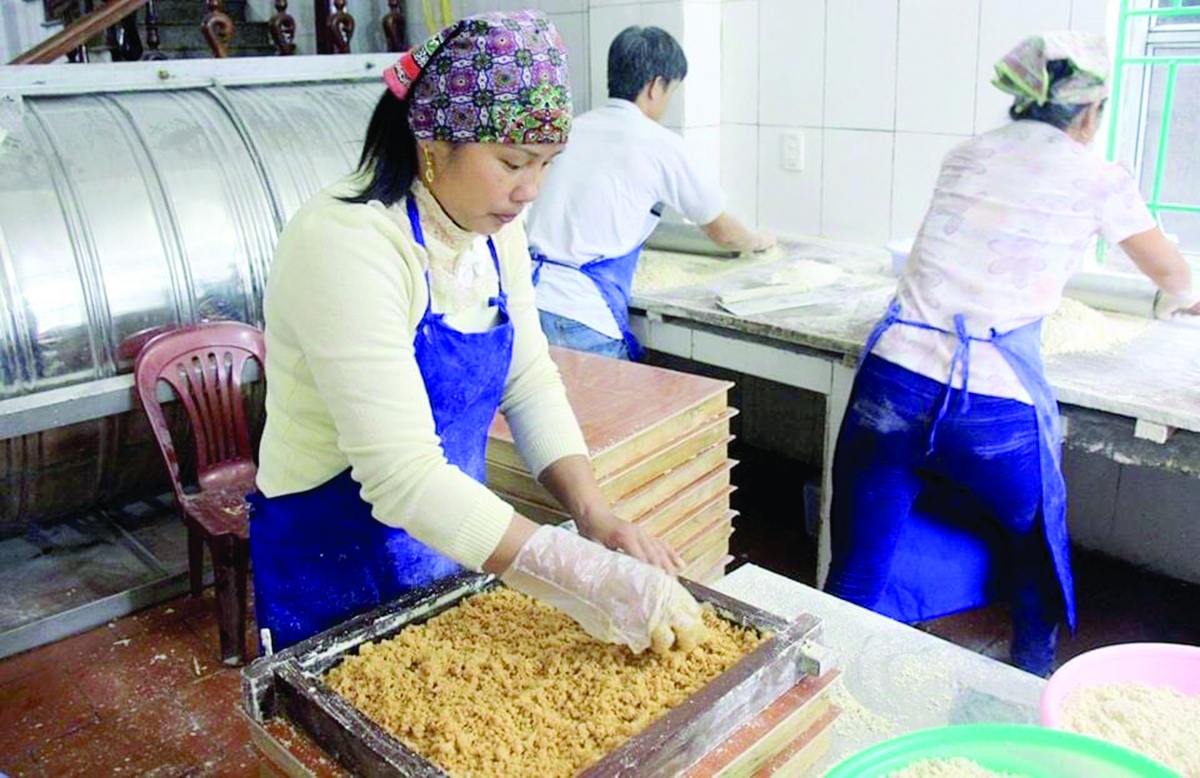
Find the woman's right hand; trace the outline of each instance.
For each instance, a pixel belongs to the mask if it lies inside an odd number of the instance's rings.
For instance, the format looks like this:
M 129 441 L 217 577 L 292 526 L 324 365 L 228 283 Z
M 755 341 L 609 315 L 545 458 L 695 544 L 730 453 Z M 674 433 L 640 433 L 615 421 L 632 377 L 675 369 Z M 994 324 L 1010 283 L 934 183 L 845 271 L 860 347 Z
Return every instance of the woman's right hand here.
M 513 588 L 567 613 L 591 636 L 601 641 L 626 645 L 636 654 L 649 648 L 660 654 L 674 647 L 687 652 L 707 638 L 699 604 L 678 581 L 661 570 L 627 555 L 609 550 L 567 530 L 550 526 L 540 526 L 523 544 L 512 563 L 500 576 L 503 582 Z

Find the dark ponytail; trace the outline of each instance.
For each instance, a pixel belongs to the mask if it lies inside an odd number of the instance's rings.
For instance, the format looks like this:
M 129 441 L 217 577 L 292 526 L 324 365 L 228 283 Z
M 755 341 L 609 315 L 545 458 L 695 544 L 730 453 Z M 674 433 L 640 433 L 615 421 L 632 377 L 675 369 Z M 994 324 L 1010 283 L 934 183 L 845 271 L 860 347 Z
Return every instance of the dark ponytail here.
M 386 88 L 371 117 L 358 166 L 358 170 L 371 176 L 370 181 L 362 191 L 356 195 L 340 198 L 345 202 L 362 204 L 373 200 L 377 200 L 390 207 L 407 196 L 417 175 L 417 143 L 408 121 L 409 101 L 399 99 Z
M 1029 120 L 1043 122 L 1064 131 L 1069 128 L 1074 121 L 1088 106 L 1084 104 L 1062 104 L 1051 102 L 1041 105 L 1032 102 L 1021 109 L 1015 104 L 1009 108 L 1009 116 L 1015 121 Z M 1069 60 L 1052 60 L 1047 63 L 1047 71 L 1051 78 L 1051 91 L 1054 84 L 1073 75 L 1075 71 Z

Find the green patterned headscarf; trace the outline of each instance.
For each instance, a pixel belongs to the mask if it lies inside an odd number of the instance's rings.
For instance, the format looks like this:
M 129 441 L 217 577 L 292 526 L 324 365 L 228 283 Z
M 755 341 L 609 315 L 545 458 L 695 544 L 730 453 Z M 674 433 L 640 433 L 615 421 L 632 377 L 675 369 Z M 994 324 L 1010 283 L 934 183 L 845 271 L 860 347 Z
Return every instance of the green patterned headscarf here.
M 1016 108 L 1021 111 L 1033 104 L 1043 106 L 1048 103 L 1067 105 L 1080 105 L 1098 102 L 1108 97 L 1107 77 L 1111 66 L 1104 36 L 1073 32 L 1055 32 L 1029 37 L 998 61 L 994 66 L 996 75 L 992 82 L 999 89 L 1016 97 Z M 1049 62 L 1062 60 L 1070 63 L 1072 74 L 1053 83 L 1048 68 Z
M 540 11 L 490 12 L 465 18 L 406 53 L 383 73 L 385 82 L 396 97 L 409 101 L 409 122 L 416 139 L 520 144 L 565 143 L 571 126 L 572 108 L 565 47 L 556 29 Z

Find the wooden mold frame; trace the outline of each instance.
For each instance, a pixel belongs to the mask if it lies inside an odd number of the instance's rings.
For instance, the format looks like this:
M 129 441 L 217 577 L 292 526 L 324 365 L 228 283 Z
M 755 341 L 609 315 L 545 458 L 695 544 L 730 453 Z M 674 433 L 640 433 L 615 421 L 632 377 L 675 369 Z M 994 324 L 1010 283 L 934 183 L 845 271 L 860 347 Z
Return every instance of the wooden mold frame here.
M 260 725 L 280 716 L 290 721 L 355 775 L 418 778 L 446 778 L 447 773 L 403 744 L 322 683 L 324 674 L 363 644 L 393 637 L 407 626 L 418 624 L 458 604 L 461 600 L 500 585 L 493 576 L 463 573 L 411 594 L 268 657 L 259 658 L 243 671 L 242 696 L 246 714 Z M 790 622 L 687 580 L 682 582 L 699 601 L 711 604 L 721 616 L 741 625 L 772 633 L 770 638 L 719 677 L 582 772 L 576 778 L 676 776 L 701 759 L 712 748 L 719 745 L 807 675 L 818 676 L 829 669 L 816 643 L 822 628 L 818 619 L 805 613 Z

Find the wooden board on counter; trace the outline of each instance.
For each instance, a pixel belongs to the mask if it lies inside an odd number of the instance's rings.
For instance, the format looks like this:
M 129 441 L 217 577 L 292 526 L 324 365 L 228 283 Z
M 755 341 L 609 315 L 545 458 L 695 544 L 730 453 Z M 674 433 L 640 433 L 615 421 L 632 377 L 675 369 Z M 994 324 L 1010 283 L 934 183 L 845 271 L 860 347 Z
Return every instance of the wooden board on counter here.
M 565 349 L 551 348 L 551 354 L 562 375 L 568 396 L 584 434 L 597 478 L 603 479 L 644 458 L 727 412 L 727 395 L 732 383 L 621 360 L 617 360 Z M 501 416 L 497 416 L 490 430 L 487 454 L 488 461 L 517 470 L 527 469 L 516 448 L 510 428 Z

